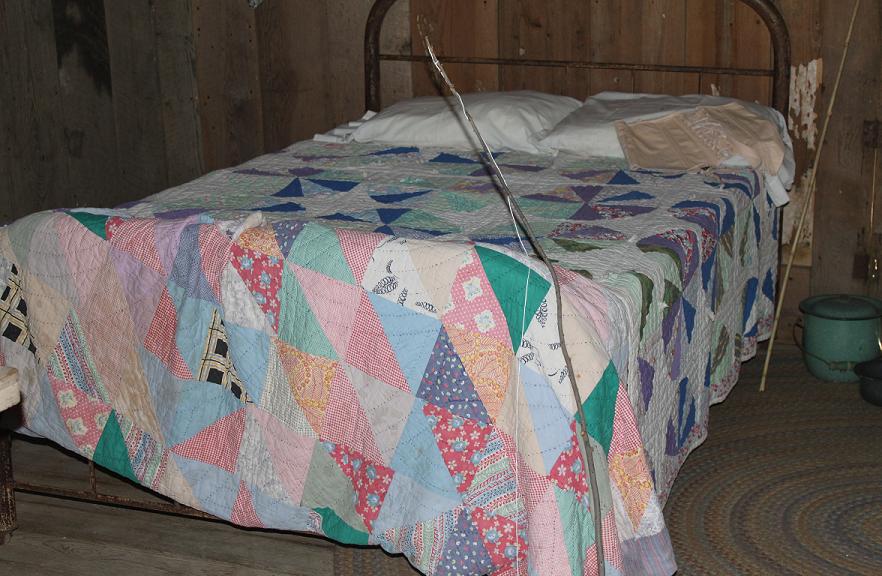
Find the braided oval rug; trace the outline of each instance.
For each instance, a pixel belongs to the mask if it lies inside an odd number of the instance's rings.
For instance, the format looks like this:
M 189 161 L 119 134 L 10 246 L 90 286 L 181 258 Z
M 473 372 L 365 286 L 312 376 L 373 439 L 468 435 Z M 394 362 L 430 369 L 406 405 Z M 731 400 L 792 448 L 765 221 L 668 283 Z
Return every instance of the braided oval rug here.
M 726 401 L 710 410 L 709 438 L 686 461 L 672 489 L 665 513 L 680 569 L 677 576 L 737 575 L 882 574 L 882 409 L 862 401 L 856 384 L 824 383 L 809 376 L 796 347 L 779 344 L 772 362 L 766 392 L 758 393 L 762 355 L 743 365 L 740 380 Z M 417 574 L 402 557 L 392 558 L 377 549 L 335 548 L 335 575 L 410 576 Z
M 688 458 L 675 483 L 665 511 L 681 575 L 766 574 L 770 575 L 845 574 L 882 575 L 882 408 L 862 401 L 856 384 L 826 383 L 810 377 L 795 346 L 776 346 L 765 393 L 758 392 L 763 357 L 758 357 L 743 366 L 740 380 L 726 401 L 710 410 L 709 439 Z

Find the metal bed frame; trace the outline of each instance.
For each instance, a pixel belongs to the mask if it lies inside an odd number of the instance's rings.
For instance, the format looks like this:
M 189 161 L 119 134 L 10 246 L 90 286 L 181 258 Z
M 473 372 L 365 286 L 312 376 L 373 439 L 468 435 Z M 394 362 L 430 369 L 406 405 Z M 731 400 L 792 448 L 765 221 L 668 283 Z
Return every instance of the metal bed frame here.
M 738 0 L 753 9 L 765 24 L 770 34 L 773 56 L 773 67 L 768 69 L 598 62 L 586 60 L 545 60 L 510 58 L 494 58 L 459 56 L 442 56 L 444 63 L 460 63 L 535 66 L 567 68 L 692 73 L 707 74 L 769 77 L 772 83 L 772 105 L 786 116 L 789 103 L 790 73 L 790 40 L 785 21 L 772 0 Z M 11 449 L 12 435 L 11 429 L 0 427 L 0 545 L 7 541 L 16 527 L 15 491 L 89 502 L 113 506 L 212 520 L 222 520 L 212 515 L 171 501 L 163 502 L 139 500 L 99 492 L 94 462 L 89 461 L 89 487 L 79 490 L 13 480 Z M 375 0 L 365 24 L 364 50 L 365 104 L 368 110 L 379 110 L 381 105 L 380 92 L 380 61 L 427 62 L 428 57 L 420 55 L 380 53 L 380 37 L 384 18 L 397 0 Z

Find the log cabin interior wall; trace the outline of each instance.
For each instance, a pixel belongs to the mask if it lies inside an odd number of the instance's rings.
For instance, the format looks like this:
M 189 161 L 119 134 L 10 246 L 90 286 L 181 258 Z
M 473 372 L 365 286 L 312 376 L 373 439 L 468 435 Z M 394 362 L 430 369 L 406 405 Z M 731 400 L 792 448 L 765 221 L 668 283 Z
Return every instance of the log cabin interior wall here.
M 34 211 L 63 206 L 116 206 L 323 131 L 363 113 L 362 36 L 371 0 L 266 0 L 254 11 L 242 0 L 0 0 L 0 223 Z M 420 52 L 421 46 L 409 34 L 424 17 L 441 54 L 561 58 L 588 56 L 595 60 L 751 67 L 769 67 L 771 56 L 768 34 L 749 8 L 730 0 L 400 0 L 387 20 L 382 51 Z M 791 289 L 792 304 L 811 292 L 879 292 L 879 285 L 864 281 L 862 254 L 882 257 L 882 217 L 871 230 L 868 217 L 875 157 L 871 138 L 863 138 L 865 121 L 881 119 L 882 0 L 864 0 L 837 109 L 821 163 L 810 243 L 802 243 Z M 809 167 L 842 47 L 852 3 L 835 0 L 777 0 L 792 33 L 794 75 L 791 117 L 800 174 Z M 602 90 L 678 93 L 702 92 L 756 98 L 769 94 L 769 80 L 754 77 L 720 78 L 679 73 L 566 70 L 528 70 L 516 66 L 450 65 L 449 70 L 460 88 L 475 90 L 531 88 L 582 96 Z M 384 103 L 435 90 L 422 65 L 384 63 Z M 801 202 L 798 188 L 792 208 L 786 211 L 785 238 Z M 882 212 L 882 198 L 876 198 L 876 213 Z

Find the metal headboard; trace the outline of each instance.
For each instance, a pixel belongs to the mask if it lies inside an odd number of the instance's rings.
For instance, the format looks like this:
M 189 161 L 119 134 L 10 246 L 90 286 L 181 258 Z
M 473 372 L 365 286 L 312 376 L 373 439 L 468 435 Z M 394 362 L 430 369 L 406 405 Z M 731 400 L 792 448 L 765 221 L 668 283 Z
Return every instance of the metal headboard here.
M 769 69 L 679 65 L 596 62 L 585 60 L 544 60 L 513 58 L 467 57 L 443 57 L 445 63 L 493 64 L 571 68 L 670 72 L 770 77 L 773 81 L 772 88 L 772 105 L 786 117 L 789 104 L 790 74 L 790 39 L 786 24 L 779 10 L 771 0 L 738 0 L 754 10 L 761 18 L 769 32 L 773 51 L 773 68 Z M 427 56 L 380 53 L 380 34 L 385 16 L 396 0 L 375 0 L 368 17 L 365 29 L 365 101 L 367 109 L 377 111 L 381 108 L 380 87 L 380 64 L 381 60 L 414 62 L 427 61 Z

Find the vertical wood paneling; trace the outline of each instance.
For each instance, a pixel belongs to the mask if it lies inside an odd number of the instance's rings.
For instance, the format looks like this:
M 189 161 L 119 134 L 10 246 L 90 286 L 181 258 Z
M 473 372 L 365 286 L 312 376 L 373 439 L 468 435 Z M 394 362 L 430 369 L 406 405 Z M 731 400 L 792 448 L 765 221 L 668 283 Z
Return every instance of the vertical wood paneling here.
M 119 183 L 109 198 L 104 199 L 107 205 L 114 205 L 160 191 L 167 186 L 168 180 L 160 82 L 156 62 L 156 32 L 154 24 L 152 0 L 134 0 L 124 3 L 108 0 L 105 4 L 108 46 L 109 47 L 119 172 Z
M 624 0 L 613 3 L 600 0 L 592 0 L 591 5 L 591 59 L 600 62 L 640 62 L 641 43 L 637 40 L 642 32 L 642 11 L 644 3 L 642 0 Z M 635 85 L 634 73 L 628 71 L 606 70 L 593 70 L 591 74 L 590 92 L 596 93 L 608 90 L 631 92 Z
M 437 55 L 464 55 L 494 57 L 498 55 L 498 10 L 497 0 L 410 0 L 411 29 L 413 33 L 412 54 L 426 54 L 419 32 L 418 21 L 423 20 L 429 24 L 427 31 Z M 445 69 L 459 91 L 465 92 L 497 90 L 499 85 L 499 67 L 486 65 L 466 65 L 446 64 Z M 415 95 L 434 95 L 439 93 L 429 67 L 421 63 L 413 64 L 412 79 Z
M 15 214 L 15 189 L 12 174 L 14 159 L 14 154 L 18 153 L 14 136 L 15 125 L 14 121 L 15 115 L 9 112 L 17 108 L 16 85 L 13 81 L 14 64 L 12 58 L 15 54 L 12 45 L 13 38 L 8 32 L 10 21 L 8 2 L 0 2 L 0 68 L 9 74 L 8 81 L 0 82 L 0 225 L 7 223 L 13 219 Z
M 275 150 L 361 116 L 364 111 L 363 72 L 363 44 L 364 24 L 372 4 L 371 0 L 330 0 L 318 3 L 308 0 L 293 0 L 289 2 L 264 2 L 256 12 L 265 148 Z M 409 53 L 410 41 L 407 2 L 402 2 L 388 15 L 382 46 L 384 51 L 399 51 L 404 47 Z M 399 64 L 384 70 L 385 103 L 389 103 L 411 94 L 410 67 Z
M 838 292 L 862 293 L 865 289 L 864 282 L 852 276 L 852 265 L 855 254 L 863 251 L 862 240 L 867 226 L 866 218 L 871 178 L 871 164 L 866 163 L 862 137 L 863 121 L 875 116 L 880 97 L 880 30 L 882 26 L 879 4 L 864 3 L 856 22 L 842 83 L 827 135 L 827 143 L 819 165 L 814 224 L 814 245 L 811 281 L 813 293 Z M 822 3 L 824 76 L 825 92 L 819 107 L 826 110 L 841 57 L 853 3 L 828 3 Z
M 587 3 L 574 3 L 564 0 L 499 0 L 499 55 L 508 58 L 547 59 L 575 59 L 588 57 L 588 42 L 590 10 Z M 583 100 L 588 94 L 589 75 L 587 71 L 575 69 L 504 66 L 500 72 L 500 85 L 504 90 L 533 89 L 572 96 Z
M 197 93 L 195 55 L 192 18 L 190 2 L 177 0 L 158 0 L 154 6 L 154 16 L 156 31 L 157 63 L 160 85 L 165 151 L 168 179 L 168 185 L 172 186 L 192 179 L 203 173 L 203 163 L 202 144 L 196 98 Z
M 735 2 L 733 13 L 733 27 L 731 53 L 731 62 L 736 67 L 759 68 L 772 68 L 772 53 L 770 36 L 759 16 L 749 7 L 739 2 Z M 751 100 L 757 100 L 763 102 L 770 102 L 771 92 L 771 79 L 763 77 L 737 77 L 733 82 L 731 92 L 724 95 Z
M 61 107 L 65 154 L 68 166 L 68 180 L 63 184 L 66 191 L 63 206 L 100 205 L 117 197 L 119 185 L 119 171 L 114 112 L 111 90 L 109 54 L 106 32 L 104 8 L 101 2 L 84 2 L 70 3 L 55 1 L 54 21 L 56 38 L 65 38 L 71 43 L 66 50 L 61 46 L 65 43 L 59 39 L 58 54 L 59 102 Z
M 336 125 L 359 117 L 364 111 L 363 81 L 360 73 L 363 68 L 357 65 L 363 61 L 363 44 L 355 41 L 363 35 L 363 26 L 369 11 L 370 3 L 363 0 L 326 0 L 326 22 L 324 40 L 327 60 L 324 87 L 328 107 L 325 123 Z M 323 126 L 318 126 L 314 132 L 327 129 Z
M 400 0 L 392 8 L 387 15 L 383 32 L 381 34 L 381 52 L 410 54 L 412 45 L 410 30 L 410 2 Z M 393 62 L 382 63 L 381 72 L 382 83 L 381 90 L 381 101 L 388 105 L 413 95 L 413 68 L 410 64 Z M 362 75 L 356 73 L 358 79 L 358 93 L 363 102 L 364 90 Z M 363 47 L 359 43 L 359 71 L 363 69 Z M 360 25 L 355 35 L 359 39 L 363 38 L 364 31 Z M 363 0 L 367 7 L 371 4 L 371 0 Z
M 820 7 L 821 0 L 779 0 L 778 4 L 791 31 L 792 69 L 817 59 L 821 54 L 822 37 L 821 32 Z M 799 137 L 800 130 L 791 131 L 797 168 L 796 183 L 790 192 L 791 202 L 783 211 L 783 235 L 784 243 L 781 258 L 786 262 L 791 249 L 789 239 L 801 212 L 805 194 L 804 186 L 806 182 L 803 176 L 810 167 L 813 155 L 805 138 Z M 812 258 L 812 219 L 809 215 L 797 252 L 795 266 L 806 267 L 791 274 L 797 282 L 805 284 L 805 293 L 809 288 L 810 269 Z M 784 309 L 779 337 L 790 333 L 790 328 L 800 315 L 796 305 L 800 300 L 795 297 L 789 297 Z M 792 89 L 791 102 L 798 91 Z
M 686 61 L 686 29 L 687 25 L 686 2 L 682 0 L 651 0 L 644 2 L 642 28 L 640 42 L 641 48 L 640 61 L 646 63 L 659 63 L 671 65 L 684 65 Z M 697 92 L 698 88 L 698 76 L 694 74 L 659 72 L 641 72 L 635 74 L 635 91 L 640 92 L 678 95 Z
M 721 32 L 717 22 L 721 22 L 722 3 L 716 0 L 686 0 L 685 31 L 686 50 L 685 59 L 687 65 L 704 66 L 718 65 L 721 61 L 720 46 L 718 40 Z M 698 93 L 709 94 L 713 92 L 714 88 L 719 86 L 719 75 L 707 74 L 701 74 L 698 80 Z
M 65 184 L 68 179 L 68 166 L 63 144 L 64 138 L 57 69 L 51 0 L 8 0 L 0 4 L 0 59 L 4 66 L 3 107 L 7 109 L 3 128 L 5 133 L 7 182 L 13 192 L 3 198 L 10 206 L 4 210 L 14 219 L 38 210 L 63 205 L 66 198 Z
M 213 170 L 242 162 L 263 152 L 265 148 L 257 35 L 254 10 L 241 0 L 192 0 L 192 17 L 195 37 L 196 75 L 199 116 L 201 129 L 204 170 Z M 271 2 L 271 6 L 288 4 Z
M 327 3 L 307 0 L 295 0 L 286 2 L 264 2 L 257 11 L 257 19 L 260 54 L 260 76 L 264 117 L 264 137 L 267 150 L 277 150 L 292 142 L 292 133 L 305 138 L 327 127 L 330 122 L 328 94 L 327 25 Z

